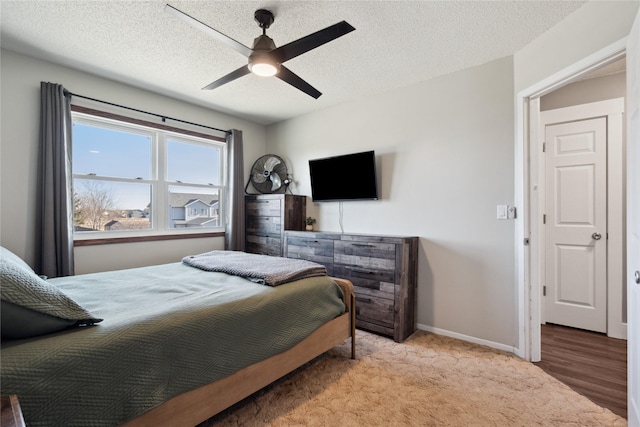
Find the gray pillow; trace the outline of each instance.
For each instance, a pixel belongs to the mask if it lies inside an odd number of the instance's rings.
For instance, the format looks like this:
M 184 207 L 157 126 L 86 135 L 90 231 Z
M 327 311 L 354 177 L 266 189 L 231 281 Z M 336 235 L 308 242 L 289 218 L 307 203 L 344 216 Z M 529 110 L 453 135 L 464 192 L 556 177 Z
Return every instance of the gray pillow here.
M 21 266 L 27 270 L 33 272 L 31 268 L 24 260 L 7 249 L 1 246 L 0 247 L 0 260 L 7 260 L 12 262 Z
M 52 284 L 40 278 L 23 262 L 18 262 L 3 253 L 0 263 L 0 285 L 2 305 L 0 306 L 2 339 L 18 339 L 55 332 L 73 326 L 91 325 L 103 321 L 91 314 Z
M 50 333 L 74 326 L 76 321 L 56 317 L 45 314 L 2 300 L 0 303 L 0 319 L 2 326 L 2 339 L 18 339 L 32 337 Z

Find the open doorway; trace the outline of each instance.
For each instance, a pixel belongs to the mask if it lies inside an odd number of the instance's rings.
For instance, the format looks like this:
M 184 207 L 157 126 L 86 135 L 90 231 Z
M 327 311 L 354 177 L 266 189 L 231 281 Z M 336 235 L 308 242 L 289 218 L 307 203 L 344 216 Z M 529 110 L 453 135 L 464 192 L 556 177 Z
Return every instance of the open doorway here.
M 522 206 L 523 214 L 516 219 L 516 240 L 518 276 L 519 326 L 517 354 L 529 361 L 538 362 L 540 357 L 541 314 L 542 281 L 540 277 L 540 240 L 543 215 L 537 192 L 538 178 L 538 145 L 540 97 L 576 81 L 581 77 L 625 57 L 626 49 L 626 40 L 620 40 L 518 93 L 516 97 L 516 148 L 515 157 L 516 179 L 516 191 L 515 198 L 516 204 Z
M 617 414 L 626 417 L 626 322 L 624 226 L 625 192 L 624 98 L 626 93 L 625 58 L 621 57 L 557 89 L 531 99 L 530 124 L 538 129 L 531 133 L 530 147 L 531 233 L 532 238 L 531 293 L 537 293 L 540 335 L 532 334 L 532 347 L 539 346 L 541 356 L 539 366 L 580 393 Z
M 537 111 L 537 131 L 531 142 L 532 161 L 531 178 L 533 186 L 531 194 L 536 203 L 532 213 L 532 220 L 535 224 L 537 255 L 533 266 L 540 286 L 540 324 L 547 322 L 604 333 L 610 337 L 626 339 L 626 291 L 624 259 L 625 211 L 625 164 L 624 111 L 626 88 L 626 61 L 623 57 L 539 98 Z
M 620 333 L 613 323 L 622 319 L 622 304 L 619 295 L 624 289 L 622 257 L 623 247 L 624 178 L 623 127 L 624 97 L 548 110 L 539 111 L 539 123 L 538 144 L 532 144 L 538 152 L 537 185 L 533 193 L 538 200 L 538 219 L 542 213 L 542 223 L 538 223 L 539 235 L 539 276 L 542 287 L 540 320 L 620 337 Z M 608 308 L 608 301 L 620 301 Z M 609 309 L 612 315 L 609 323 Z

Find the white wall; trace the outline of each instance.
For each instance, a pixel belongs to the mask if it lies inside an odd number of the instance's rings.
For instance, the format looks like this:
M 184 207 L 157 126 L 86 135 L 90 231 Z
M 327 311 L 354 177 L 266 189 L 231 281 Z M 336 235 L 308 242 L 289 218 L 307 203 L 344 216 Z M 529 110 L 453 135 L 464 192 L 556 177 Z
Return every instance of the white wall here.
M 224 250 L 224 238 L 199 238 L 195 239 L 188 239 L 148 242 L 123 243 L 104 245 L 74 247 L 75 274 L 80 274 L 123 269 L 174 262 L 178 262 L 186 255 L 201 253 L 213 250 Z
M 578 81 L 567 85 L 545 95 L 540 98 L 540 111 L 544 111 L 611 99 L 620 98 L 625 98 L 626 94 L 626 75 L 625 71 L 605 76 Z
M 513 63 L 510 57 L 412 86 L 364 99 L 270 126 L 267 130 L 267 150 L 284 157 L 293 174 L 294 192 L 310 196 L 308 159 L 373 149 L 377 152 L 382 200 L 369 202 L 344 202 L 344 231 L 354 233 L 411 235 L 420 237 L 418 301 L 417 320 L 419 324 L 477 338 L 509 347 L 516 345 L 515 279 L 513 246 L 514 236 L 514 221 L 496 219 L 496 204 L 513 204 Z M 307 214 L 318 218 L 317 230 L 340 231 L 338 203 L 313 204 L 308 197 Z
M 514 86 L 517 93 L 574 64 L 628 35 L 635 16 L 640 6 L 640 1 L 596 1 L 592 0 L 523 48 L 514 55 Z
M 42 80 L 61 84 L 71 92 L 180 119 L 224 129 L 236 128 L 242 130 L 244 136 L 245 170 L 249 170 L 254 160 L 265 151 L 265 130 L 264 126 L 96 76 L 8 51 L 2 49 L 0 58 L 1 86 L 2 94 L 0 116 L 1 125 L 0 154 L 0 243 L 26 260 L 30 265 L 34 265 L 35 241 L 36 182 L 37 178 L 40 86 Z M 142 243 L 96 246 L 76 248 L 76 272 L 81 273 L 106 270 L 123 267 L 131 267 L 178 260 L 184 255 L 200 251 L 221 248 L 224 244 L 221 238 Z M 102 104 L 96 104 L 93 108 L 103 108 Z

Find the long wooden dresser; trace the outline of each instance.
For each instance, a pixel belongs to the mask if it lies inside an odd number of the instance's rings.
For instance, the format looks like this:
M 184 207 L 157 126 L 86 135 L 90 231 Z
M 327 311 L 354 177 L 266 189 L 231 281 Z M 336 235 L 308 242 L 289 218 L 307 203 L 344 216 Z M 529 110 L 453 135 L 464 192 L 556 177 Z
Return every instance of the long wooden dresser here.
M 418 237 L 367 235 L 318 232 L 285 231 L 284 248 L 284 256 L 291 258 L 305 259 L 325 265 L 329 275 L 350 280 L 354 284 L 356 296 L 356 327 L 392 337 L 396 342 L 402 342 L 416 330 L 416 301 Z
M 245 195 L 245 225 L 246 229 L 245 242 L 245 251 L 251 253 L 279 256 L 283 255 L 284 230 L 303 230 L 305 226 L 306 204 L 306 196 L 286 194 L 265 194 L 263 195 Z

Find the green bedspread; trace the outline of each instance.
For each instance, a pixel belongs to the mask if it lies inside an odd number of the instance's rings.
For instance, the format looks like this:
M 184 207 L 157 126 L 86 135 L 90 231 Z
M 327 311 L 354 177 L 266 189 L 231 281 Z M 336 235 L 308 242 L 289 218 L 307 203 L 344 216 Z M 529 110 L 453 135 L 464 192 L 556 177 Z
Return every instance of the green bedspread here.
M 323 324 L 344 312 L 343 293 L 329 277 L 314 277 L 275 287 L 260 285 L 238 277 L 196 269 L 179 263 L 54 279 L 50 281 L 92 313 L 105 320 L 99 324 L 35 338 L 3 342 L 1 353 L 1 393 L 18 394 L 27 426 L 114 426 L 133 418 L 175 396 L 226 376 L 244 367 L 291 348 Z

